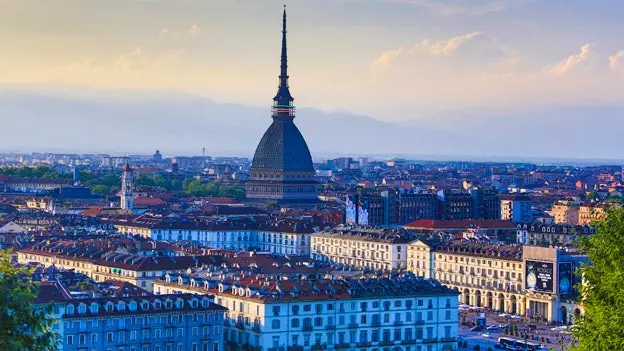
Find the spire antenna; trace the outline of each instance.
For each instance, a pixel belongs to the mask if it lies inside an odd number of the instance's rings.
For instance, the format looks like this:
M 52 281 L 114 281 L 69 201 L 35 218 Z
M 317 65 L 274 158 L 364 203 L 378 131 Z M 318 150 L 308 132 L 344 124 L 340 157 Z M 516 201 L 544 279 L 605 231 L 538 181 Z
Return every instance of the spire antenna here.
M 289 118 L 292 119 L 295 115 L 295 109 L 293 105 L 294 98 L 292 96 L 289 90 L 289 85 L 287 45 L 287 20 L 286 5 L 284 5 L 282 27 L 281 59 L 278 92 L 274 98 L 273 113 L 273 117 Z

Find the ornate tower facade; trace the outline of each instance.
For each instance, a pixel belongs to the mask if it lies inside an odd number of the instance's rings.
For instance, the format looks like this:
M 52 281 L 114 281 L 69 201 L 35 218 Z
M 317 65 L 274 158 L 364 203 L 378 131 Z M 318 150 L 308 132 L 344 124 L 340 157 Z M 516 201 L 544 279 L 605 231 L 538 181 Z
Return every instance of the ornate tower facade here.
M 122 181 L 121 198 L 121 208 L 128 210 L 133 210 L 134 206 L 133 187 L 133 170 L 128 163 L 126 163 L 123 170 L 124 170 L 121 181 Z
M 252 201 L 273 202 L 283 205 L 311 204 L 318 201 L 314 168 L 310 152 L 304 138 L 294 123 L 295 113 L 294 99 L 289 91 L 288 76 L 286 28 L 286 10 L 284 7 L 282 35 L 281 62 L 278 91 L 273 99 L 272 114 L 272 122 L 259 143 L 254 156 L 251 169 L 251 180 L 246 184 L 247 198 Z

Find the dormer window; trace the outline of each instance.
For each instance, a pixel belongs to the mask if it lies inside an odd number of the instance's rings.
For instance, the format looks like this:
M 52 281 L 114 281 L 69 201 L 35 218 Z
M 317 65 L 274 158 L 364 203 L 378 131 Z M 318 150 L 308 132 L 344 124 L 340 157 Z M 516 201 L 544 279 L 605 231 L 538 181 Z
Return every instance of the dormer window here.
M 94 314 L 98 313 L 99 308 L 99 304 L 98 304 L 94 302 L 90 305 L 90 312 Z
M 174 303 L 170 300 L 167 300 L 166 303 L 166 308 L 170 309 L 171 307 L 172 309 L 173 304 Z
M 154 308 L 156 309 L 160 309 L 161 307 L 161 302 L 160 300 L 156 300 L 154 303 Z
M 149 303 L 147 301 L 143 301 L 141 304 L 141 308 L 144 310 L 150 309 L 149 308 Z
M 74 312 L 74 306 L 70 304 L 66 306 L 66 314 L 73 314 Z
M 86 305 L 82 304 L 80 304 L 78 308 L 78 312 L 81 314 L 85 314 L 86 312 Z
M 124 311 L 126 307 L 125 303 L 123 301 L 119 301 L 121 302 L 118 302 L 117 306 L 117 310 L 120 311 Z

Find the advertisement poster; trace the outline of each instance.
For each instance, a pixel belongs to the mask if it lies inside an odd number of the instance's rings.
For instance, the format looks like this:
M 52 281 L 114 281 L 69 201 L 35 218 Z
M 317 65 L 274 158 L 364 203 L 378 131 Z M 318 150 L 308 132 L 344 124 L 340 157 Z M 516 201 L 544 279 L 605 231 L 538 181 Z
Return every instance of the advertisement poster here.
M 552 262 L 547 262 L 527 260 L 525 264 L 526 289 L 535 291 L 553 293 L 553 284 L 554 266 Z
M 572 293 L 573 285 L 573 262 L 566 262 L 564 263 L 559 263 L 558 268 L 558 278 L 559 294 L 565 295 Z

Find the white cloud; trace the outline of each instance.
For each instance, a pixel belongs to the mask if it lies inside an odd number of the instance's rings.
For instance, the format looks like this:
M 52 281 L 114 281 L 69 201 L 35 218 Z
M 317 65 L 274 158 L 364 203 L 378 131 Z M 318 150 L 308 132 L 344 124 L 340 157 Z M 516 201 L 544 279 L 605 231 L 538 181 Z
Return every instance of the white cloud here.
M 413 54 L 418 52 L 436 56 L 443 55 L 449 55 L 467 42 L 482 34 L 481 32 L 474 32 L 463 35 L 454 37 L 450 39 L 434 42 L 430 39 L 426 39 L 420 42 L 407 47 L 403 46 L 383 53 L 372 63 L 371 70 L 378 73 L 386 70 L 389 68 L 391 61 L 403 55 Z
M 557 63 L 548 69 L 547 73 L 554 76 L 560 76 L 565 74 L 582 62 L 587 60 L 593 48 L 592 44 L 587 43 L 582 46 L 579 54 L 571 55 L 565 59 Z
M 609 65 L 611 69 L 616 70 L 622 68 L 622 62 L 624 59 L 624 50 L 618 52 L 613 55 L 609 56 Z
M 170 33 L 172 31 L 168 28 L 163 28 L 159 31 L 159 35 L 166 35 Z

